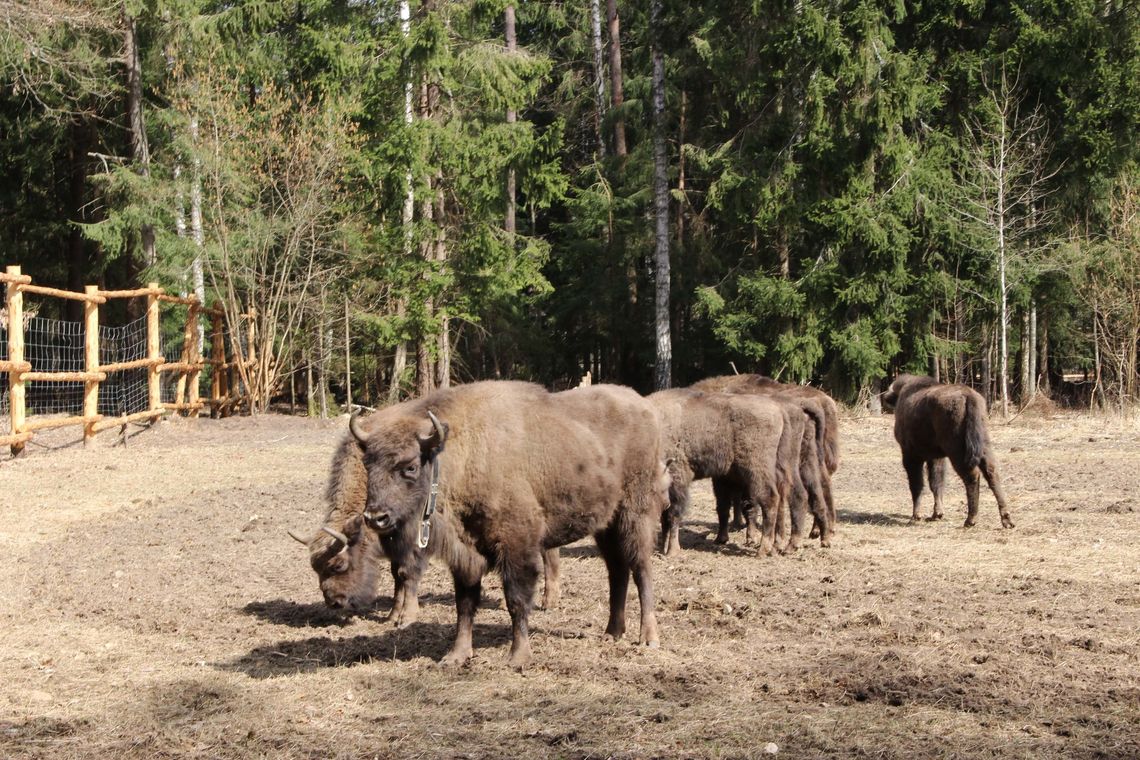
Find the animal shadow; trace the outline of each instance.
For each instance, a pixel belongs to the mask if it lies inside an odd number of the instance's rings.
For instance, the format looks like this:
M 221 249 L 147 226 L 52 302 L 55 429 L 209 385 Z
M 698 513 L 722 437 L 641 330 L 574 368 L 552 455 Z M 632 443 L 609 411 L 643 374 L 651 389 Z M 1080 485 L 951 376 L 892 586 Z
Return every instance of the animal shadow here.
M 837 510 L 838 525 L 846 524 L 869 525 L 910 525 L 912 522 L 909 516 L 901 516 L 897 514 L 859 512 L 848 510 Z
M 296 640 L 287 640 L 256 647 L 234 660 L 215 664 L 219 670 L 239 672 L 257 680 L 317 671 L 326 668 L 340 668 L 375 662 L 409 661 L 422 656 L 437 661 L 450 649 L 455 625 L 440 623 L 415 623 L 405 629 L 392 629 L 378 635 L 361 635 L 340 639 L 319 636 Z M 475 649 L 501 649 L 510 639 L 510 626 L 498 624 L 476 624 L 473 639 Z
M 694 521 L 682 526 L 679 537 L 682 549 L 722 554 L 729 556 L 753 556 L 756 552 L 755 548 L 743 546 L 743 532 L 739 532 L 739 537 L 731 538 L 728 544 L 718 544 L 708 536 L 716 533 L 718 527 L 715 523 Z
M 284 599 L 251 602 L 242 607 L 241 611 L 266 622 L 296 628 L 318 628 L 345 627 L 351 624 L 356 618 L 381 622 L 392 606 L 392 598 L 379 598 L 371 609 L 357 611 L 335 610 L 322 603 L 312 603 L 304 604 Z

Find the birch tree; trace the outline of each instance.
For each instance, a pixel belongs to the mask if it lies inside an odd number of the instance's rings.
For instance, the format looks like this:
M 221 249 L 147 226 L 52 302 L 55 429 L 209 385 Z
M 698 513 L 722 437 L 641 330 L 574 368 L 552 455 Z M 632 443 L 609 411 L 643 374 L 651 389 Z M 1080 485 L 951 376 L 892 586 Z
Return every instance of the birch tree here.
M 973 118 L 967 140 L 967 166 L 963 176 L 964 201 L 960 208 L 962 214 L 976 227 L 979 250 L 992 258 L 995 267 L 998 317 L 997 334 L 999 370 L 998 383 L 1003 417 L 1009 417 L 1009 303 L 1011 290 L 1028 280 L 1035 265 L 1039 266 L 1044 247 L 1039 244 L 1038 235 L 1051 224 L 1052 214 L 1043 204 L 1050 191 L 1047 183 L 1057 172 L 1047 167 L 1049 134 L 1045 115 L 1040 107 L 1027 109 L 1016 73 L 1011 79 L 1003 63 L 996 77 L 983 77 L 984 100 L 982 113 Z

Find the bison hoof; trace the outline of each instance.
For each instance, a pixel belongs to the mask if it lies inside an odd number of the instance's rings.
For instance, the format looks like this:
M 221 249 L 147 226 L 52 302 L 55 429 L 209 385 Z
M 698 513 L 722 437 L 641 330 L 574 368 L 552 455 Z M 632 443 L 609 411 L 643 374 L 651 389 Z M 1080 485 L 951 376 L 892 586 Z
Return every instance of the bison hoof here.
M 466 663 L 472 655 L 470 651 L 465 652 L 452 650 L 439 660 L 438 665 L 441 667 L 459 667 Z
M 718 534 L 713 541 L 717 544 L 726 544 L 729 540 L 729 536 L 726 534 Z
M 1008 515 L 1002 515 L 1002 524 L 1003 528 L 1011 529 L 1015 527 L 1015 526 L 1011 519 Z
M 737 531 L 744 529 L 746 527 L 746 523 L 742 521 L 734 520 L 730 526 L 732 530 Z
M 813 527 L 809 534 L 809 538 L 814 539 L 820 537 L 820 531 L 818 527 Z
M 831 544 L 830 540 L 828 539 L 822 539 L 821 538 L 820 543 L 821 548 L 830 548 Z
M 926 518 L 926 521 L 930 522 L 942 520 L 944 516 L 942 513 L 933 513 L 930 517 Z
M 659 640 L 654 639 L 649 641 L 643 642 L 644 646 L 650 649 L 660 649 L 660 644 Z
M 968 517 L 964 523 L 964 528 L 972 528 L 975 524 L 975 520 Z
M 922 522 L 922 518 L 918 515 L 917 514 L 913 514 L 911 518 L 911 522 L 915 524 Z

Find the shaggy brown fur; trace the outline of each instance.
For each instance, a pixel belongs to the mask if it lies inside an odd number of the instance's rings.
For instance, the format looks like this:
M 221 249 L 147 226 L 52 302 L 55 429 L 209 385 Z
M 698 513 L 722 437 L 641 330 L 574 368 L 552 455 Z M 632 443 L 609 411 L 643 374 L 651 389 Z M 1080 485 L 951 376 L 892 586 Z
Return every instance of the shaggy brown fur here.
M 387 618 L 402 627 L 414 622 L 418 614 L 418 583 L 427 566 L 427 558 L 431 550 L 421 551 L 416 547 L 418 525 L 410 524 L 401 533 L 380 537 L 373 530 L 363 530 L 363 516 L 367 495 L 367 472 L 364 466 L 362 449 L 350 434 L 339 444 L 333 458 L 326 494 L 328 507 L 322 525 L 342 534 L 348 539 L 348 545 L 320 530 L 309 542 L 310 562 L 319 579 L 320 588 L 328 606 L 356 611 L 370 608 L 375 602 L 380 562 L 387 556 L 395 583 L 394 604 Z
M 402 629 L 417 620 L 419 609 L 418 586 L 430 557 L 439 555 L 441 540 L 437 534 L 432 536 L 426 549 L 418 548 L 419 523 L 410 521 L 401 531 L 380 536 L 373 530 L 362 530 L 367 494 L 367 476 L 361 447 L 350 433 L 339 445 L 333 459 L 327 493 L 328 508 L 322 524 L 344 535 L 350 542 L 346 545 L 321 530 L 309 541 L 310 563 L 318 575 L 320 588 L 328 607 L 358 611 L 370 609 L 376 601 L 380 562 L 388 558 L 394 583 L 393 606 L 386 618 Z M 545 577 L 542 608 L 552 609 L 560 597 L 559 556 L 557 548 L 544 551 L 543 560 Z
M 798 414 L 792 415 L 777 402 L 760 398 L 705 393 L 689 389 L 674 389 L 657 392 L 648 397 L 661 413 L 667 455 L 674 460 L 671 467 L 673 483 L 670 495 L 670 507 L 662 516 L 666 555 L 680 554 L 679 528 L 687 509 L 691 481 L 713 477 L 720 525 L 717 542 L 726 543 L 730 494 L 740 492 L 761 509 L 760 553 L 769 553 L 775 544 L 778 513 L 798 484 L 795 463 L 799 458 L 799 442 L 802 435 L 802 423 L 796 426 Z M 749 517 L 749 544 L 753 541 L 756 515 L 753 511 Z
M 767 396 L 777 395 L 800 404 L 805 414 L 812 418 L 816 431 L 815 447 L 818 453 L 819 467 L 810 469 L 815 471 L 813 476 L 805 482 L 811 499 L 821 496 L 827 505 L 832 530 L 837 522 L 837 514 L 832 491 L 832 477 L 839 467 L 839 430 L 837 405 L 831 397 L 815 387 L 781 383 L 763 375 L 744 374 L 710 377 L 691 386 L 699 390 Z M 824 544 L 828 539 L 822 535 L 822 523 L 816 521 L 811 533 L 812 537 L 819 536 Z M 818 491 L 812 491 L 813 481 L 818 483 Z M 739 527 L 740 519 L 734 520 L 734 527 Z M 818 421 L 822 411 L 822 423 Z
M 930 488 L 934 497 L 934 509 L 930 520 L 942 519 L 942 491 L 947 457 L 966 486 L 967 498 L 966 527 L 974 526 L 977 516 L 981 475 L 985 478 L 996 499 L 1003 528 L 1013 528 L 999 474 L 997 461 L 988 436 L 985 401 L 979 393 L 965 385 L 944 385 L 927 376 L 901 375 L 881 397 L 885 407 L 894 409 L 895 418 L 894 435 L 900 446 L 912 496 L 912 520 L 919 521 L 919 506 L 923 485 L 923 464 L 927 466 Z
M 528 617 L 543 551 L 594 535 L 610 575 L 610 619 L 605 633 L 616 639 L 624 634 L 626 594 L 631 570 L 641 598 L 641 642 L 655 647 L 658 643 L 650 560 L 660 514 L 665 506 L 660 491 L 660 426 L 653 406 L 629 389 L 602 385 L 551 394 L 532 384 L 504 381 L 475 383 L 444 390 L 379 411 L 368 419 L 363 447 L 368 476 L 367 520 L 385 535 L 419 521 L 430 478 L 430 457 L 437 451 L 441 467 L 439 509 L 432 518 L 432 534 L 454 577 L 458 622 L 455 644 L 442 662 L 460 664 L 472 655 L 472 626 L 481 591 L 482 576 L 491 565 L 500 571 L 513 630 L 509 664 L 522 667 L 529 658 Z M 431 409 L 446 426 L 442 440 L 426 414 Z

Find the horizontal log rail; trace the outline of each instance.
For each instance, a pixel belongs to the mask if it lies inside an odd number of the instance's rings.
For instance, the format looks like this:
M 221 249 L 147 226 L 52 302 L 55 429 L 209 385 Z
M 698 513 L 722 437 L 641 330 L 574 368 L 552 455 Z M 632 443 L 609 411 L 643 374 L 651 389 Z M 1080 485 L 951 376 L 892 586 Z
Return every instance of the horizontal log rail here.
M 97 414 L 98 415 L 81 415 L 62 418 L 46 418 L 28 421 L 24 424 L 22 432 L 32 431 L 77 425 L 86 425 L 99 422 L 105 416 Z
M 145 358 L 131 361 L 99 365 L 99 371 L 105 373 L 111 373 L 133 369 L 144 368 L 148 368 L 152 366 L 162 366 L 165 362 L 165 358 L 161 356 L 155 359 Z
M 191 306 L 196 305 L 200 303 L 196 297 L 188 297 L 178 296 L 162 293 L 157 296 L 158 300 L 165 302 Z
M 34 433 L 29 431 L 24 432 L 0 436 L 0 446 L 7 446 L 20 445 L 25 443 L 29 440 L 34 437 Z
M 42 286 L 27 284 L 18 284 L 17 287 L 21 293 L 28 293 L 81 301 L 98 304 L 102 304 L 106 302 L 106 298 L 100 295 L 94 295 L 63 290 Z
M 106 380 L 106 375 L 103 371 L 87 372 L 45 372 L 29 371 L 19 373 L 20 380 L 26 382 L 30 381 L 85 382 L 101 382 Z
M 174 372 L 178 373 L 185 372 L 190 372 L 201 368 L 200 363 L 186 362 L 171 362 L 158 365 L 158 372 Z
M 143 411 L 113 418 L 106 418 L 93 424 L 93 432 L 100 432 L 103 430 L 141 420 L 150 419 L 155 419 L 169 413 L 170 410 L 164 408 Z
M 0 272 L 0 283 L 8 283 L 24 285 L 32 282 L 30 275 L 14 274 L 6 272 Z
M 4 360 L 0 360 L 0 373 L 16 372 L 17 373 L 26 373 L 31 371 L 31 364 L 25 361 L 15 362 Z
M 203 408 L 207 403 L 203 401 L 200 401 L 192 403 L 188 402 L 176 403 L 163 403 L 161 407 L 165 410 L 174 411 L 183 411 L 199 409 Z
M 97 294 L 107 299 L 114 298 L 129 298 L 154 295 L 159 296 L 163 294 L 162 288 L 137 288 L 139 289 L 119 290 L 99 290 Z

